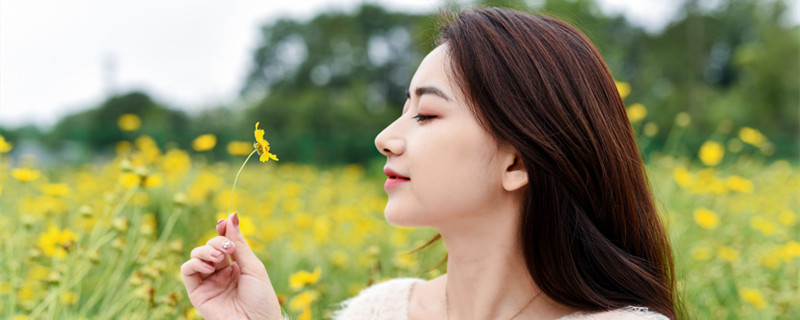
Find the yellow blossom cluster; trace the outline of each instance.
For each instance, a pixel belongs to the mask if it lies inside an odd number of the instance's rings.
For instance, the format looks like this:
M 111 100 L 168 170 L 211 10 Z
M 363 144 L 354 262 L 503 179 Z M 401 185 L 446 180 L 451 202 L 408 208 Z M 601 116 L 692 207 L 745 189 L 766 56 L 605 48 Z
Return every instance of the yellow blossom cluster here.
M 799 275 L 797 267 L 800 257 L 798 214 L 800 202 L 797 192 L 800 188 L 800 173 L 796 167 L 782 160 L 767 164 L 750 163 L 729 168 L 694 167 L 685 161 L 664 157 L 651 164 L 651 169 L 658 166 L 663 170 L 651 170 L 651 181 L 664 181 L 671 178 L 673 184 L 661 183 L 654 186 L 657 198 L 664 203 L 672 203 L 664 212 L 668 226 L 671 230 L 679 273 L 682 267 L 687 277 L 678 281 L 688 287 L 705 288 L 697 291 L 687 290 L 686 301 L 691 300 L 695 310 L 715 310 L 700 313 L 713 318 L 779 318 L 797 311 L 792 307 L 787 307 L 796 296 L 792 293 L 798 290 L 797 283 L 787 284 L 784 279 L 797 279 Z M 732 287 L 741 289 L 734 295 L 721 295 L 710 293 Z M 720 305 L 737 305 L 739 308 L 725 309 Z
M 210 163 L 192 146 L 163 148 L 151 137 L 139 136 L 117 144 L 114 158 L 75 167 L 36 167 L 35 162 L 16 163 L 0 154 L 0 227 L 0 257 L 0 278 L 0 313 L 8 318 L 107 319 L 201 319 L 186 297 L 178 270 L 193 248 L 215 236 L 215 220 L 227 216 L 233 181 L 240 163 Z M 648 160 L 647 169 L 674 247 L 678 284 L 690 313 L 698 318 L 757 319 L 788 318 L 800 312 L 796 296 L 798 275 L 800 252 L 798 215 L 800 206 L 800 169 L 789 161 L 754 161 L 743 152 L 726 154 L 722 144 L 696 152 L 702 163 L 656 155 Z M 393 227 L 382 216 L 386 200 L 380 169 L 352 165 L 324 168 L 281 161 L 269 166 L 248 166 L 242 170 L 230 209 L 240 213 L 240 227 L 254 251 L 266 265 L 282 305 L 293 319 L 322 319 L 342 301 L 370 285 L 395 277 L 435 278 L 446 270 L 436 266 L 446 253 L 440 244 L 415 253 L 409 253 L 434 235 L 434 230 Z M 263 139 L 263 130 L 255 128 L 256 145 L 245 142 L 227 146 L 230 154 L 242 156 L 257 151 L 263 161 L 277 160 Z M 754 129 L 740 129 L 735 139 L 757 152 L 770 142 Z M 629 118 L 647 132 L 646 109 L 630 106 Z M 689 125 L 692 119 L 685 113 L 675 124 Z M 205 138 L 198 142 L 202 150 L 215 147 Z M 625 86 L 618 84 L 621 96 L 627 96 Z
M 0 159 L 0 203 L 3 209 L 0 225 L 11 232 L 0 233 L 0 254 L 16 259 L 0 259 L 0 314 L 23 315 L 36 319 L 53 315 L 57 318 L 117 318 L 121 315 L 129 319 L 194 319 L 199 317 L 186 298 L 178 272 L 180 265 L 189 257 L 189 250 L 215 236 L 214 224 L 218 218 L 225 217 L 236 165 L 224 163 L 209 163 L 191 151 L 175 148 L 164 150 L 150 137 L 141 136 L 117 144 L 114 160 L 77 167 L 44 168 L 33 165 L 12 165 L 10 159 Z M 232 206 L 240 215 L 240 229 L 268 267 L 285 309 L 300 319 L 318 319 L 328 312 L 333 305 L 371 284 L 393 276 L 423 276 L 444 256 L 440 247 L 415 255 L 404 255 L 433 235 L 430 231 L 391 227 L 381 215 L 386 201 L 379 170 L 369 176 L 361 165 L 353 165 L 323 170 L 312 166 L 285 163 L 278 166 L 250 166 L 243 169 Z M 261 148 L 268 159 L 277 160 L 265 144 Z M 368 250 L 364 250 L 364 243 L 375 244 Z
M 118 119 L 118 124 L 119 128 L 123 131 L 135 131 L 139 129 L 141 125 L 141 119 L 138 115 L 134 114 L 127 113 L 122 115 Z
M 13 148 L 13 144 L 10 142 L 6 140 L 4 136 L 0 135 L 0 154 L 10 152 Z

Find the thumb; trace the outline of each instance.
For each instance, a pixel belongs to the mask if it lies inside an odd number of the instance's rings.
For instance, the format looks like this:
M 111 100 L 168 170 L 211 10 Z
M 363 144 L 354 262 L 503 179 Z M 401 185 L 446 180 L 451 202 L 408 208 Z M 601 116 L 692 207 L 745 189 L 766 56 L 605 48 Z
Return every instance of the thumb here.
M 225 237 L 234 242 L 235 248 L 234 252 L 231 254 L 231 258 L 239 265 L 243 274 L 260 275 L 262 274 L 264 269 L 263 264 L 253 252 L 247 243 L 239 228 L 239 222 L 238 213 L 235 212 L 229 215 L 226 221 L 225 232 Z

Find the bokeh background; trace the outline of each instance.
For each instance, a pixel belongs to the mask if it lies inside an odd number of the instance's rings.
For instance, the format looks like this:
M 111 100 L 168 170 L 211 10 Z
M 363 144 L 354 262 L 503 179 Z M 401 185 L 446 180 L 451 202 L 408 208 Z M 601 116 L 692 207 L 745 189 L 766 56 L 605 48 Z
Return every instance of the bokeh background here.
M 435 230 L 399 228 L 388 225 L 383 218 L 382 158 L 373 146 L 374 136 L 400 114 L 408 81 L 423 56 L 434 47 L 440 11 L 479 4 L 496 5 L 557 16 L 585 32 L 605 58 L 623 98 L 674 246 L 679 286 L 688 319 L 785 319 L 798 315 L 800 179 L 800 4 L 795 0 L 702 0 L 648 1 L 594 0 L 485 1 L 305 1 L 296 3 L 183 1 L 122 3 L 90 1 L 2 1 L 0 9 L 0 319 L 199 319 L 186 297 L 178 272 L 192 248 L 214 236 L 214 223 L 231 208 L 241 213 L 243 231 L 268 269 L 287 313 L 297 319 L 323 319 L 343 300 L 373 283 L 399 276 L 431 278 L 444 272 L 442 244 L 409 254 L 435 234 Z M 254 124 L 258 121 L 280 162 L 250 160 L 239 176 L 234 198 L 231 191 L 238 170 L 252 148 Z

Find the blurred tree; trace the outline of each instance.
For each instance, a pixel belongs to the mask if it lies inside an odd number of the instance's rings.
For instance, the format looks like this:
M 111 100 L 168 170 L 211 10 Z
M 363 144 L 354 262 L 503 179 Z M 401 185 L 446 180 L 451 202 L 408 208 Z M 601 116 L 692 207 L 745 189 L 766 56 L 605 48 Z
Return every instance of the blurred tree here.
M 717 136 L 734 133 L 731 128 L 746 126 L 759 128 L 776 143 L 778 155 L 796 157 L 800 146 L 797 139 L 800 127 L 800 27 L 795 24 L 785 23 L 788 7 L 785 0 L 730 0 L 713 3 L 699 0 L 683 1 L 682 11 L 666 29 L 657 34 L 647 34 L 642 28 L 631 25 L 622 16 L 610 17 L 603 14 L 594 0 L 548 0 L 536 2 L 521 0 L 482 0 L 477 2 L 483 5 L 496 5 L 540 12 L 565 20 L 586 34 L 602 54 L 615 78 L 631 84 L 633 94 L 625 101 L 631 104 L 640 101 L 650 109 L 651 120 L 663 129 L 654 146 L 662 144 L 673 125 L 673 120 L 679 112 L 686 112 L 693 118 L 690 133 L 684 137 L 689 140 L 683 151 L 692 154 L 703 141 L 713 135 Z M 734 125 L 719 127 L 723 122 Z
M 113 97 L 95 109 L 65 117 L 47 136 L 50 147 L 61 146 L 63 140 L 77 141 L 89 150 L 100 150 L 120 140 L 142 134 L 152 135 L 160 144 L 172 140 L 186 149 L 192 138 L 205 133 L 217 134 L 222 146 L 229 141 L 251 139 L 249 131 L 259 120 L 280 160 L 324 164 L 367 162 L 378 155 L 372 143 L 374 136 L 400 114 L 409 80 L 423 56 L 433 48 L 441 19 L 433 15 L 388 12 L 377 5 L 364 4 L 353 12 L 325 12 L 307 21 L 284 19 L 262 26 L 259 45 L 253 53 L 251 67 L 242 89 L 241 106 L 221 106 L 205 110 L 191 118 L 156 103 L 144 93 L 136 92 Z M 643 103 L 649 110 L 647 119 L 662 128 L 648 150 L 656 150 L 663 144 L 678 112 L 689 112 L 692 120 L 685 153 L 692 155 L 702 141 L 712 136 L 722 138 L 738 125 L 759 128 L 775 143 L 778 156 L 796 157 L 798 153 L 800 76 L 800 26 L 781 22 L 787 12 L 786 0 L 725 0 L 717 2 L 686 0 L 681 13 L 663 31 L 654 34 L 630 24 L 621 16 L 609 16 L 603 13 L 595 0 L 491 0 L 457 1 L 446 1 L 443 8 L 450 10 L 466 5 L 495 5 L 548 14 L 566 21 L 583 31 L 596 45 L 616 79 L 630 83 L 633 92 L 626 100 L 627 104 Z M 123 113 L 135 113 L 142 117 L 142 126 L 137 132 L 123 133 L 117 127 L 117 118 Z M 39 134 L 29 129 L 0 131 L 13 140 Z M 224 153 L 223 148 L 216 148 L 211 152 Z
M 102 151 L 112 146 L 120 140 L 129 140 L 140 135 L 149 135 L 163 146 L 167 141 L 186 142 L 190 137 L 184 130 L 188 127 L 189 121 L 188 117 L 182 112 L 171 110 L 153 101 L 147 94 L 140 92 L 132 92 L 109 98 L 97 108 L 67 116 L 57 123 L 46 139 L 47 143 L 52 147 L 60 147 L 64 141 L 71 141 L 77 143 L 72 145 L 84 146 L 88 151 Z M 137 131 L 128 133 L 121 131 L 118 126 L 118 120 L 120 116 L 127 113 L 136 114 L 141 118 L 142 125 Z
M 364 4 L 354 13 L 324 13 L 305 23 L 289 20 L 280 20 L 263 28 L 261 44 L 254 54 L 252 69 L 243 90 L 244 96 L 256 96 L 258 101 L 247 113 L 248 122 L 261 121 L 268 138 L 283 160 L 307 162 L 364 162 L 377 154 L 372 143 L 375 135 L 399 115 L 410 78 L 423 55 L 432 47 L 434 30 L 428 17 L 402 13 L 390 13 L 375 5 Z
M 783 0 L 730 0 L 721 2 L 715 7 L 703 8 L 698 0 L 689 0 L 684 5 L 682 14 L 660 34 L 638 36 L 634 43 L 638 48 L 622 59 L 614 62 L 623 64 L 611 68 L 625 71 L 620 79 L 631 82 L 633 90 L 627 101 L 640 101 L 652 109 L 653 119 L 661 128 L 671 128 L 676 114 L 683 111 L 688 112 L 692 119 L 689 137 L 695 138 L 685 150 L 696 150 L 697 146 L 715 132 L 725 134 L 727 129 L 718 127 L 720 123 L 732 123 L 736 126 L 749 126 L 761 129 L 778 144 L 778 153 L 783 156 L 797 156 L 798 109 L 800 93 L 800 28 L 796 25 L 790 26 L 780 23 L 788 8 Z

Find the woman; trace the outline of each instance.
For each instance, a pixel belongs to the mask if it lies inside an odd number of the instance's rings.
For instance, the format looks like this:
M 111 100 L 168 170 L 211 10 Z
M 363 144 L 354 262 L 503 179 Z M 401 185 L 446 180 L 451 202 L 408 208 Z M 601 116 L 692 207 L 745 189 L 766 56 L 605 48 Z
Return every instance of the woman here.
M 654 319 L 677 318 L 672 252 L 656 211 L 623 104 L 611 76 L 600 55 L 581 33 L 557 19 L 492 8 L 462 11 L 445 27 L 437 47 L 425 58 L 412 79 L 402 115 L 375 138 L 376 147 L 387 158 L 385 187 L 389 196 L 384 216 L 395 225 L 436 227 L 448 251 L 447 274 L 432 280 L 397 279 L 374 285 L 346 302 L 334 317 L 338 319 Z M 252 254 L 239 231 L 236 213 L 216 226 L 220 235 L 192 252 L 192 258 L 181 268 L 192 304 L 208 319 L 250 318 L 279 319 L 280 309 L 263 264 Z M 231 254 L 235 264 L 229 266 L 223 254 Z

